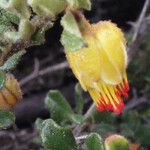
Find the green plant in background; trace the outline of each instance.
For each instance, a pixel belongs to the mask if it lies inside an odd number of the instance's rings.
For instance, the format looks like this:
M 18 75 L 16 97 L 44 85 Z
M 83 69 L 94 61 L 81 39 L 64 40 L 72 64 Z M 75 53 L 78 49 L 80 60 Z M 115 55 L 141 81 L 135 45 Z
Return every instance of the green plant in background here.
M 14 77 L 12 82 L 7 83 L 8 72 L 15 68 L 20 59 L 31 46 L 44 44 L 45 40 L 45 32 L 52 27 L 58 15 L 64 13 L 64 14 L 61 20 L 61 24 L 64 30 L 61 36 L 61 41 L 65 49 L 65 53 L 73 53 L 80 49 L 86 49 L 91 43 L 86 42 L 88 38 L 84 34 L 90 30 L 86 31 L 84 25 L 93 26 L 84 21 L 85 17 L 81 14 L 80 9 L 91 10 L 91 4 L 90 0 L 1 0 L 0 3 L 0 88 L 0 96 L 6 96 L 7 103 L 0 97 L 0 105 L 5 106 L 0 108 L 0 129 L 5 129 L 11 126 L 15 122 L 15 117 L 13 113 L 8 111 L 8 109 L 21 99 L 21 92 Z M 132 110 L 129 112 L 125 112 L 119 116 L 117 116 L 110 112 L 97 112 L 93 104 L 90 110 L 83 116 L 83 106 L 84 106 L 81 87 L 78 83 L 75 88 L 75 93 L 76 107 L 73 109 L 61 93 L 57 90 L 50 90 L 45 99 L 45 108 L 50 112 L 50 118 L 45 120 L 39 119 L 36 120 L 35 127 L 39 134 L 39 140 L 46 150 L 77 150 L 81 149 L 88 150 L 120 150 L 118 149 L 127 150 L 136 150 L 131 148 L 130 143 L 137 143 L 142 145 L 141 148 L 149 146 L 149 142 L 150 136 L 149 132 L 150 128 L 147 124 L 143 124 L 144 117 L 149 117 L 150 112 L 149 112 L 148 108 L 143 110 Z M 143 68 L 148 68 L 150 64 L 148 63 L 149 57 L 149 33 L 141 42 L 140 49 L 144 49 L 142 57 L 137 56 L 137 58 L 133 59 L 129 66 L 129 78 L 132 85 L 137 87 L 140 92 L 144 84 L 144 90 L 149 91 L 149 80 L 150 72 Z M 118 44 L 123 50 L 125 42 L 124 38 L 120 30 L 114 25 L 109 22 L 101 31 L 101 34 L 96 37 L 104 42 L 109 38 L 103 38 L 102 34 L 104 34 L 103 30 L 108 28 L 109 29 L 113 28 L 113 30 L 108 30 L 113 36 L 121 41 L 122 45 Z M 110 104 L 108 108 L 104 103 L 108 101 L 107 95 L 104 95 L 105 100 L 104 102 L 101 97 L 102 104 L 99 103 L 99 110 L 107 109 L 119 113 L 124 105 L 119 100 L 119 104 Z M 119 87 L 123 87 L 118 90 L 118 101 L 121 95 L 124 95 L 126 98 L 128 89 L 126 76 L 124 72 L 122 83 L 115 87 L 116 91 Z M 122 68 L 116 64 L 116 59 L 112 61 L 110 56 L 103 60 L 110 63 L 103 68 L 105 68 L 115 66 L 116 71 L 118 71 L 116 68 Z M 101 86 L 95 84 L 94 89 L 99 90 L 101 87 L 105 93 L 114 91 L 112 89 L 114 82 L 111 87 L 101 85 Z M 137 80 L 132 74 L 134 68 L 135 70 L 142 64 L 140 72 L 138 78 L 140 77 L 140 84 L 136 85 Z M 81 85 L 85 89 L 84 83 L 80 79 L 80 73 L 76 73 L 76 67 L 73 71 L 79 80 Z M 6 90 L 8 85 L 10 85 L 11 92 L 17 96 L 17 101 L 15 101 L 14 97 Z M 105 77 L 104 80 L 114 81 L 112 78 L 115 78 L 115 86 L 118 79 L 114 77 Z M 123 64 L 123 73 L 126 66 Z M 113 43 L 110 47 L 115 49 Z M 104 71 L 106 76 L 110 73 Z M 125 137 L 131 140 L 129 143 Z M 6 109 L 8 103 L 10 107 Z M 109 92 L 106 90 L 110 87 Z M 109 48 L 105 44 L 103 46 Z M 95 97 L 92 98 L 97 101 Z M 117 133 L 121 135 L 116 135 Z

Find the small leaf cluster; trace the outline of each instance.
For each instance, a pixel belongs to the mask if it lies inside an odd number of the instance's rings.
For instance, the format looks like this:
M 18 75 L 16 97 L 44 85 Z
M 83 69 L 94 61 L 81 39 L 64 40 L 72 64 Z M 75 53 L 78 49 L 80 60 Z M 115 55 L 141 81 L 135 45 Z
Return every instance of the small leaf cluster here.
M 35 123 L 35 126 L 39 133 L 42 144 L 46 150 L 82 150 L 80 149 L 89 150 L 105 150 L 103 149 L 110 150 L 117 150 L 121 147 L 125 150 L 129 150 L 129 144 L 127 140 L 122 136 L 117 135 L 116 139 L 116 135 L 112 135 L 111 139 L 108 141 L 112 141 L 111 142 L 106 142 L 109 140 L 104 140 L 101 133 L 100 135 L 97 131 L 95 131 L 80 133 L 82 138 L 82 133 L 84 137 L 81 142 L 80 139 L 80 135 L 76 136 L 75 130 L 72 130 L 78 126 L 82 125 L 85 124 L 89 125 L 88 124 L 94 119 L 93 116 L 94 118 L 93 112 L 90 117 L 85 119 L 83 115 L 83 100 L 81 87 L 80 87 L 78 83 L 75 88 L 76 107 L 73 109 L 63 95 L 57 90 L 50 90 L 47 95 L 45 99 L 45 106 L 48 111 L 49 111 L 50 115 L 50 119 L 43 120 L 41 119 L 37 119 Z

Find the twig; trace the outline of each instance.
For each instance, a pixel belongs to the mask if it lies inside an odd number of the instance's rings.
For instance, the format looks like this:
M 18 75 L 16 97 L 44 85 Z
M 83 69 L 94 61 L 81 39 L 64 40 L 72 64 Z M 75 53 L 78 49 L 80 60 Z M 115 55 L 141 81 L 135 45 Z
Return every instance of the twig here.
M 128 55 L 128 61 L 129 63 L 134 56 L 135 56 L 138 49 L 138 46 L 142 37 L 143 37 L 146 32 L 145 32 L 149 25 L 148 24 L 146 25 L 142 22 L 145 22 L 145 18 L 147 17 L 145 17 L 147 9 L 148 9 L 149 3 L 150 0 L 146 0 L 145 2 L 142 10 L 138 20 L 136 23 L 130 22 L 128 23 L 131 24 L 133 27 L 131 31 L 133 30 L 133 34 L 132 38 L 131 43 L 130 42 L 127 49 Z M 141 30 L 142 29 L 144 30 L 142 32 L 139 36 L 139 33 Z
M 83 140 L 85 140 L 86 139 L 88 135 L 81 135 L 83 136 L 75 137 L 76 142 L 79 143 Z
M 145 1 L 142 11 L 138 20 L 136 24 L 135 29 L 132 40 L 132 42 L 135 42 L 137 38 L 140 28 L 145 17 L 145 15 L 149 5 L 149 0 L 145 0 Z
M 39 74 L 39 68 L 40 66 L 39 61 L 36 57 L 34 60 L 34 71 L 26 77 L 20 81 L 20 86 L 24 85 L 25 84 L 29 81 L 33 79 L 33 78 Z
M 144 97 L 140 97 L 142 98 L 137 98 L 139 99 L 134 98 L 127 103 L 123 110 L 124 113 L 126 111 L 132 109 L 144 103 L 148 103 L 148 100 Z
M 24 78 L 19 82 L 21 87 L 22 86 L 23 86 L 32 80 L 33 80 L 39 77 L 40 76 L 44 76 L 42 75 L 48 74 L 61 70 L 69 67 L 68 63 L 66 61 L 61 63 L 60 63 L 53 66 L 50 66 L 41 70 L 37 71 L 36 67 L 33 72 L 31 74 Z
M 79 136 L 81 132 L 82 132 L 86 125 L 85 123 L 78 125 L 74 128 L 73 132 L 75 136 Z M 87 111 L 84 116 L 84 121 L 88 119 L 91 115 L 91 114 L 95 108 L 95 104 L 93 103 Z

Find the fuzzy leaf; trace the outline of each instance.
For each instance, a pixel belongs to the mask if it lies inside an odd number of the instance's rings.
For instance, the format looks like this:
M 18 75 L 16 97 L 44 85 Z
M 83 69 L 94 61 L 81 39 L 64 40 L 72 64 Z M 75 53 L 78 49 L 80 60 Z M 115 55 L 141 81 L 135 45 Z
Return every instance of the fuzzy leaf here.
M 2 88 L 4 84 L 5 80 L 5 76 L 4 72 L 0 70 L 0 88 Z
M 73 7 L 74 9 L 83 8 L 89 10 L 91 9 L 91 4 L 90 0 L 67 0 L 68 3 L 70 7 Z
M 8 20 L 2 12 L 2 10 L 0 10 L 0 35 L 7 31 L 8 30 L 12 29 L 11 28 L 11 21 L 10 23 L 9 18 Z
M 78 124 L 82 123 L 83 119 L 83 116 L 82 115 L 72 114 L 74 115 L 70 115 L 71 122 L 72 120 L 74 123 Z
M 104 148 L 102 139 L 99 134 L 95 133 L 91 133 L 86 139 L 85 142 L 86 150 L 104 150 Z
M 65 31 L 70 32 L 68 33 L 73 34 L 80 38 L 82 38 L 82 36 L 77 23 L 72 13 L 68 11 L 63 17 L 61 21 L 62 26 L 63 26 Z
M 82 95 L 82 89 L 79 83 L 77 85 L 76 83 L 75 90 L 75 99 L 76 105 L 76 109 L 75 109 L 78 114 L 82 114 L 83 108 L 84 102 L 83 104 L 84 101 Z
M 15 121 L 15 117 L 13 113 L 8 111 L 1 111 L 0 109 L 0 129 L 5 129 L 11 127 L 9 126 L 13 126 L 12 125 Z
M 27 5 L 27 4 L 26 0 L 1 0 L 0 3 L 0 7 L 5 8 L 3 9 L 7 9 L 13 11 L 15 14 L 21 16 L 19 17 L 28 18 L 30 17 L 30 13 L 29 8 Z
M 25 54 L 25 50 L 21 50 L 23 51 L 20 51 L 14 54 L 10 57 L 8 59 L 4 64 L 4 65 L 0 67 L 1 70 L 8 71 L 14 69 L 18 63 L 22 56 L 23 55 Z
M 35 122 L 35 128 L 40 131 L 42 130 L 42 124 L 44 120 L 43 120 L 39 118 L 37 118 Z
M 64 29 L 64 30 L 61 37 L 61 41 L 66 50 L 74 51 L 84 47 L 85 45 L 85 44 L 80 31 L 77 23 L 74 17 L 71 12 L 67 12 L 63 18 L 62 17 L 61 23 Z
M 80 115 L 75 114 L 67 101 L 63 96 L 58 90 L 50 90 L 45 100 L 45 106 L 50 113 L 52 118 L 58 123 L 62 124 L 63 125 L 67 123 L 69 121 L 73 122 L 78 124 L 82 122 L 83 120 L 82 116 Z
M 72 7 L 76 9 L 80 6 L 79 5 L 78 0 L 67 0 L 68 3 L 70 7 Z
M 113 124 L 110 124 L 106 123 L 108 124 L 104 123 L 99 123 L 101 124 L 97 124 L 94 130 L 94 132 L 96 132 L 102 136 L 105 136 L 110 133 L 110 134 L 114 132 L 115 132 L 115 126 L 111 125 Z
M 46 150 L 77 150 L 77 146 L 75 140 L 75 139 L 70 129 L 67 129 L 62 127 L 58 125 L 51 119 L 48 119 L 46 120 L 42 123 L 41 138 L 44 146 Z
M 52 22 L 47 22 L 46 24 L 41 27 L 38 28 L 32 36 L 31 40 L 31 44 L 34 45 L 39 45 L 44 44 L 45 40 L 45 32 L 53 26 Z
M 4 37 L 11 41 L 11 42 L 15 43 L 20 40 L 21 36 L 22 35 L 18 32 L 17 32 L 13 31 L 15 32 L 9 31 L 5 33 L 4 32 Z
M 110 124 L 112 121 L 113 119 L 115 122 L 116 118 L 116 115 L 114 113 L 105 111 L 103 112 L 99 112 L 95 109 L 94 109 L 91 116 L 92 116 L 92 117 L 95 121 L 97 124 L 104 122 Z
M 80 8 L 85 8 L 83 9 L 91 10 L 91 4 L 90 0 L 78 0 L 78 1 Z
M 20 21 L 20 18 L 11 12 L 9 11 L 3 10 L 5 9 L 0 9 L 1 14 L 2 12 L 2 17 L 4 17 L 7 21 L 18 25 Z
M 64 46 L 66 51 L 75 51 L 79 49 L 84 47 L 84 43 L 82 39 L 78 37 L 75 36 L 75 35 L 68 32 L 64 30 L 61 37 L 61 42 Z
M 11 0 L 1 0 L 0 3 L 0 7 L 4 8 L 4 9 L 9 7 L 11 4 Z
M 150 146 L 150 141 L 149 143 L 150 139 L 150 126 L 148 125 L 144 125 L 140 126 L 137 130 L 136 129 L 135 136 L 138 140 L 138 142 L 139 142 L 143 145 L 145 145 Z
M 59 91 L 55 90 L 50 90 L 45 100 L 45 106 L 49 111 L 51 113 L 51 117 L 58 123 L 62 122 L 60 121 L 65 121 L 69 119 L 70 119 L 70 118 L 73 114 L 72 108 L 70 106 L 67 101 Z
M 52 18 L 56 16 L 55 15 L 59 14 L 60 13 L 65 9 L 66 5 L 66 4 L 65 0 L 28 0 L 28 4 L 33 8 L 33 11 L 39 15 L 44 16 L 51 16 Z
M 34 31 L 34 27 L 32 25 L 29 20 L 25 19 L 22 19 L 19 26 L 19 33 L 21 34 L 21 38 L 25 40 L 29 40 L 32 35 Z

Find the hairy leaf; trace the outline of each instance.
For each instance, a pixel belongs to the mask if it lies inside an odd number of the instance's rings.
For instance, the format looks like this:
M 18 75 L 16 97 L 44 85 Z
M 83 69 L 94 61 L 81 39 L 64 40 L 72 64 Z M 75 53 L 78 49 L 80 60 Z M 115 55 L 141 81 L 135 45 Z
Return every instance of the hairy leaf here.
M 8 111 L 1 111 L 0 109 L 0 129 L 5 129 L 10 127 L 15 121 L 15 117 L 13 113 Z
M 0 67 L 1 70 L 7 71 L 11 70 L 15 68 L 19 61 L 23 54 L 24 55 L 25 54 L 25 50 L 21 50 L 23 51 L 20 51 L 14 54 L 10 57 L 8 59 L 4 64 L 4 65 Z
M 85 141 L 86 149 L 87 150 L 104 150 L 103 141 L 99 134 L 95 133 L 91 133 L 86 139 Z
M 51 119 L 49 119 L 45 120 L 42 124 L 41 137 L 43 144 L 45 148 L 45 149 L 50 150 L 77 150 L 77 146 L 75 140 L 75 139 L 70 129 L 67 129 L 62 127 L 58 125 Z
M 84 47 L 85 45 L 85 44 L 80 31 L 77 23 L 72 13 L 68 11 L 64 16 L 61 21 L 62 27 L 63 25 L 64 30 L 61 37 L 61 41 L 65 48 L 65 50 L 67 50 L 74 51 Z

